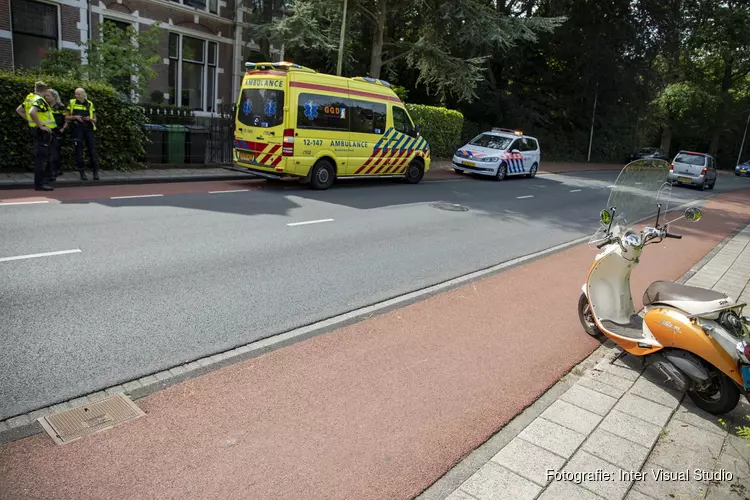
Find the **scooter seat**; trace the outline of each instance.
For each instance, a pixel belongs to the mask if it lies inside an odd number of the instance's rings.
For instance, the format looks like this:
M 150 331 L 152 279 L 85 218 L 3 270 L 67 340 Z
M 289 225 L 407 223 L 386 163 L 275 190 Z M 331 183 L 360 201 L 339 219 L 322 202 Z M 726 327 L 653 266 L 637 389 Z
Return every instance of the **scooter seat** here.
M 649 286 L 646 290 L 643 297 L 643 302 L 644 306 L 656 304 L 665 304 L 680 308 L 693 309 L 697 306 L 705 307 L 713 304 L 728 300 L 728 296 L 723 293 L 702 288 L 684 285 L 668 281 L 656 281 Z

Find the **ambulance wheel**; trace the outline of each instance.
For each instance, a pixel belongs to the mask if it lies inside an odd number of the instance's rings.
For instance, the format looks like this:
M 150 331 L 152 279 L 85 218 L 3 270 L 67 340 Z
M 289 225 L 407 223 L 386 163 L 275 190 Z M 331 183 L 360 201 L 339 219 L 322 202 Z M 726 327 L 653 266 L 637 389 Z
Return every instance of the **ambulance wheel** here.
M 499 181 L 504 180 L 507 174 L 507 165 L 503 163 L 499 166 L 496 174 L 494 178 L 494 180 Z
M 528 178 L 534 178 L 536 174 L 538 169 L 538 165 L 535 163 L 534 163 L 531 168 L 528 174 L 527 175 Z
M 601 332 L 594 321 L 591 311 L 590 305 L 586 295 L 582 293 L 578 302 L 578 312 L 580 321 L 586 333 L 593 337 L 600 337 Z
M 335 179 L 335 169 L 331 162 L 321 158 L 314 166 L 310 178 L 310 185 L 313 189 L 320 190 L 325 190 L 332 186 Z
M 415 184 L 419 183 L 422 179 L 424 175 L 424 165 L 421 161 L 414 159 L 409 165 L 405 173 L 405 179 L 408 184 Z

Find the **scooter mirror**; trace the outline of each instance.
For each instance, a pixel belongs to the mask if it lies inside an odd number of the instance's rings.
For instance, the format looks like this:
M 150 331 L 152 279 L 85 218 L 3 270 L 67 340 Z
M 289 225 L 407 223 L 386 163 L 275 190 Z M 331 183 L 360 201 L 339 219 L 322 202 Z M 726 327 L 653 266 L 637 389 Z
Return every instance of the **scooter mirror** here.
M 601 211 L 600 216 L 601 221 L 603 225 L 609 225 L 612 219 L 611 215 L 606 209 Z
M 685 217 L 688 221 L 695 222 L 699 221 L 702 217 L 702 213 L 700 209 L 692 207 L 685 210 Z

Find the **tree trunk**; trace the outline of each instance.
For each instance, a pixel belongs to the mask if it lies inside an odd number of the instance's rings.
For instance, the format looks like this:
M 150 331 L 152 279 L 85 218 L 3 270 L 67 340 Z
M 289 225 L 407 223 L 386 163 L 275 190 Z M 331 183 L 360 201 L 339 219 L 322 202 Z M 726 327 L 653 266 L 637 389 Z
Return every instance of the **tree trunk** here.
M 370 73 L 370 77 L 378 79 L 380 78 L 383 62 L 383 54 L 384 36 L 387 14 L 387 4 L 386 0 L 381 0 L 377 2 L 377 8 L 376 12 L 377 20 L 373 27 L 373 35 L 371 55 Z
M 660 149 L 662 149 L 668 156 L 670 150 L 671 144 L 672 132 L 672 128 L 668 125 L 664 125 L 662 129 Z
M 721 134 L 724 128 L 725 118 L 731 99 L 730 91 L 732 87 L 732 82 L 733 58 L 729 57 L 725 62 L 721 88 L 720 103 L 714 122 L 711 142 L 709 148 L 709 154 L 715 157 L 718 150 Z

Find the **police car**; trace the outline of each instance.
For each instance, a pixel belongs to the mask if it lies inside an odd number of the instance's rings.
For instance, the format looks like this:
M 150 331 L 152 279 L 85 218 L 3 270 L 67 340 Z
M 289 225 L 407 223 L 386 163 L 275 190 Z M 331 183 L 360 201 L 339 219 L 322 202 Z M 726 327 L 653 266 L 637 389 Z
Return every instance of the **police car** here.
M 539 143 L 535 138 L 523 135 L 521 131 L 499 128 L 494 128 L 490 131 L 485 132 L 472 139 L 469 143 L 457 150 L 453 157 L 452 162 L 454 169 L 457 173 L 470 173 L 493 177 L 497 180 L 501 180 L 508 176 L 526 176 L 531 178 L 536 175 L 540 161 L 540 152 Z

